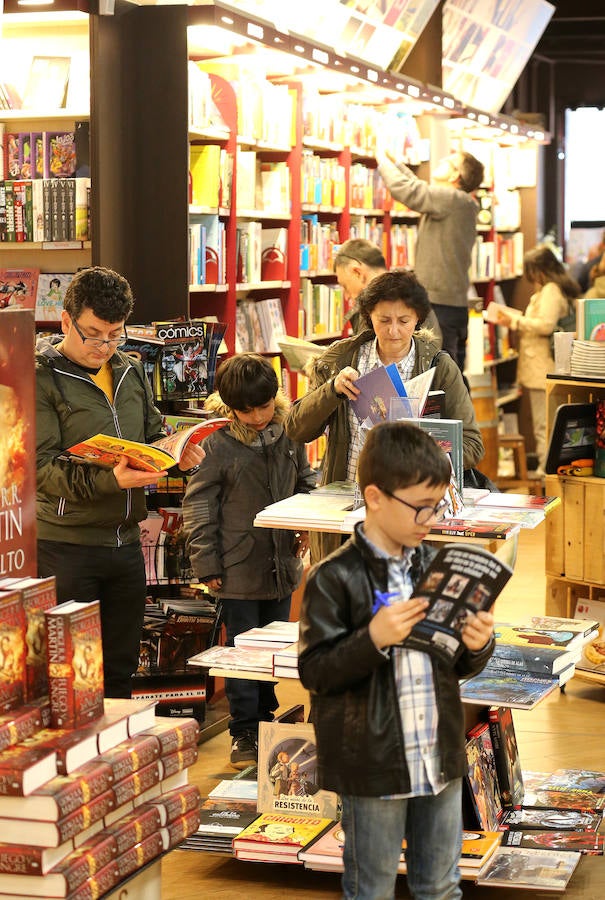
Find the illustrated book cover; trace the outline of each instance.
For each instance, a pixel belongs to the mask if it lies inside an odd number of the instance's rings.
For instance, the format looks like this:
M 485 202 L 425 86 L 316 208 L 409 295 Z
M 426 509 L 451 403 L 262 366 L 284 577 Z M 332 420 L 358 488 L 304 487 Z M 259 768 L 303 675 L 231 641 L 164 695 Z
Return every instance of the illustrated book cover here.
M 517 810 L 504 810 L 500 824 L 501 828 L 526 831 L 530 830 L 573 831 L 583 832 L 587 831 L 598 832 L 602 823 L 603 813 L 599 811 L 567 809 L 558 809 L 523 807 Z
M 47 665 L 46 661 L 47 649 L 45 611 L 56 605 L 56 580 L 54 575 L 44 578 L 31 577 L 16 581 L 14 587 L 20 592 L 26 621 L 26 668 L 25 695 L 27 702 L 45 696 L 48 692 Z
M 2 268 L 0 272 L 0 309 L 26 309 L 33 310 L 36 304 L 37 288 L 40 275 L 40 270 L 36 268 Z
M 513 808 L 518 806 L 522 803 L 524 792 L 522 769 L 512 714 L 510 708 L 504 707 L 491 706 L 488 711 L 489 725 L 502 804 L 504 808 Z
M 60 322 L 65 293 L 73 277 L 73 273 L 39 273 L 35 302 L 35 316 L 36 322 Z
M 497 644 L 527 647 L 537 650 L 552 649 L 560 653 L 568 651 L 579 650 L 583 643 L 583 635 L 576 630 L 555 628 L 550 629 L 535 625 L 523 623 L 518 625 L 497 622 L 494 629 Z
M 470 790 L 470 796 L 475 813 L 477 826 L 483 831 L 497 831 L 502 811 L 502 804 L 496 771 L 495 759 L 489 726 L 488 722 L 481 722 L 468 732 L 466 746 L 467 766 L 467 785 Z
M 461 682 L 460 689 L 462 700 L 466 703 L 482 705 L 495 705 L 521 709 L 532 709 L 542 700 L 559 687 L 558 679 L 541 676 L 530 673 L 500 671 L 486 667 L 482 672 L 475 676 Z
M 461 420 L 440 418 L 409 418 L 410 424 L 414 424 L 431 435 L 435 441 L 450 458 L 457 487 L 460 491 L 463 484 L 463 424 Z
M 577 663 L 579 656 L 579 651 L 561 651 L 551 647 L 542 647 L 526 646 L 501 643 L 497 642 L 488 664 L 491 670 L 499 670 L 512 674 L 516 672 L 523 672 L 550 677 L 558 674 L 566 669 L 568 665 Z
M 146 444 L 109 435 L 99 434 L 66 449 L 71 456 L 80 458 L 87 463 L 113 468 L 122 456 L 127 456 L 129 466 L 143 471 L 156 472 L 163 471 L 178 463 L 188 443 L 199 443 L 212 432 L 227 425 L 229 420 L 225 418 L 216 418 L 201 421 L 189 428 L 181 429 L 150 444 Z
M 51 708 L 51 727 L 56 728 L 72 728 L 92 723 L 104 714 L 103 693 L 104 689 L 100 610 L 99 600 L 86 603 L 67 601 L 45 612 L 48 653 L 47 657 L 49 692 Z
M 297 723 L 261 722 L 259 727 L 258 758 L 258 811 L 270 813 L 288 812 L 306 816 L 335 819 L 337 815 L 338 799 L 336 794 L 319 788 L 317 784 L 317 753 L 314 726 L 310 723 Z
M 262 813 L 233 840 L 234 855 L 238 858 L 259 859 L 270 861 L 301 864 L 297 853 L 333 823 L 333 819 L 312 817 L 285 813 Z
M 566 830 L 560 831 L 548 830 L 544 831 L 534 830 L 509 830 L 502 835 L 502 846 L 509 847 L 532 848 L 542 850 L 573 851 L 588 855 L 603 855 L 605 836 L 597 834 L 593 831 L 576 831 Z
M 20 591 L 0 591 L 0 713 L 6 713 L 23 705 L 25 701 L 26 667 L 26 621 Z
M 489 609 L 512 574 L 512 569 L 493 554 L 481 547 L 462 544 L 445 544 L 438 552 L 423 575 L 414 592 L 414 597 L 426 599 L 429 605 L 425 611 L 425 618 L 415 626 L 403 643 L 406 648 L 419 650 L 434 654 L 446 664 L 453 665 L 463 651 L 461 632 L 467 618 L 480 610 Z
M 561 851 L 499 847 L 479 875 L 477 884 L 488 886 L 512 886 L 522 890 L 564 891 L 581 857 L 580 853 L 569 851 Z
M 576 665 L 579 670 L 590 672 L 597 674 L 605 673 L 605 626 L 603 612 L 604 605 L 602 601 L 588 598 L 577 598 L 574 614 L 577 619 L 585 619 L 591 622 L 598 620 L 602 622 L 599 626 L 597 633 L 583 646 L 580 659 Z
M 30 360 L 35 342 L 35 324 L 31 311 L 6 309 L 0 312 L 0 420 L 2 424 L 0 431 L 0 494 L 3 498 L 4 521 L 0 554 L 3 575 L 17 577 L 33 576 L 37 574 L 35 502 L 36 478 L 35 425 L 35 387 L 33 366 L 24 364 L 24 360 Z
M 391 398 L 405 397 L 406 393 L 404 385 L 396 365 L 393 363 L 387 366 L 379 366 L 355 381 L 355 386 L 360 392 L 357 398 L 349 401 L 354 412 L 361 423 L 368 421 L 371 426 L 389 419 L 390 404 Z
M 578 340 L 600 342 L 605 341 L 605 298 L 579 298 L 576 302 L 576 331 Z

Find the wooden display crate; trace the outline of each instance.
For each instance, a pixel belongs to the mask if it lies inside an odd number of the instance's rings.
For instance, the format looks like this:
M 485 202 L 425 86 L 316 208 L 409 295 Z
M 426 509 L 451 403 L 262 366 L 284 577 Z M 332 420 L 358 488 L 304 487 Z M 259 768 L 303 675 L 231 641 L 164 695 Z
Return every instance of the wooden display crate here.
M 547 540 L 546 575 L 599 584 L 605 583 L 605 479 L 593 478 L 547 476 L 545 488 L 547 496 L 560 495 L 563 503 L 546 518 Z

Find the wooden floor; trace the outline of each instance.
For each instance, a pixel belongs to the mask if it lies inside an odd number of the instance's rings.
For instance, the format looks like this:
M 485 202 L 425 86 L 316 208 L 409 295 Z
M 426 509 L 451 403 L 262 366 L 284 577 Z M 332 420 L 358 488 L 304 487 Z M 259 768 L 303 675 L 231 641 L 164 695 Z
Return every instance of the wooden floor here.
M 299 866 L 244 862 L 218 854 L 175 850 L 162 861 L 162 900 L 199 900 L 203 898 L 282 900 L 286 895 L 289 900 L 333 898 L 340 897 L 339 875 L 330 873 L 316 873 Z M 557 692 L 532 711 L 515 711 L 515 725 L 524 769 L 547 772 L 559 767 L 581 767 L 601 771 L 605 771 L 605 687 L 575 678 L 566 687 L 566 693 Z M 544 612 L 545 579 L 544 574 L 544 524 L 532 531 L 522 530 L 515 574 L 497 602 L 497 615 L 500 620 L 513 619 L 532 612 Z M 199 760 L 190 771 L 190 780 L 198 784 L 204 796 L 221 779 L 235 774 L 228 764 L 229 736 L 223 732 L 200 746 Z M 605 857 L 583 857 L 564 895 L 569 900 L 603 900 L 605 896 Z M 463 882 L 464 897 L 484 900 L 488 897 L 504 900 L 520 900 L 523 892 L 499 888 L 479 888 L 470 882 Z M 277 691 L 282 707 L 308 700 L 299 684 L 282 682 Z M 398 881 L 397 898 L 409 898 L 404 878 Z M 524 892 L 523 896 L 545 896 L 536 892 Z

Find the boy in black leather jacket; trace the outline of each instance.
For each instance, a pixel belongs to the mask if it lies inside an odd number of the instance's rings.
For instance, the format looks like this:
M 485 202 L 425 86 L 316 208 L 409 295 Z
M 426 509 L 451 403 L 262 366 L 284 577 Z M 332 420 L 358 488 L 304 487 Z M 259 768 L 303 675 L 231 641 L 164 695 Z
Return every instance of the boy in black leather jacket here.
M 319 786 L 341 794 L 345 835 L 343 889 L 346 900 L 377 900 L 393 896 L 403 838 L 407 841 L 406 859 L 409 887 L 415 900 L 456 900 L 461 897 L 458 867 L 462 831 L 461 788 L 465 768 L 464 721 L 457 679 L 481 671 L 493 650 L 493 614 L 479 611 L 461 631 L 465 649 L 452 670 L 427 654 L 397 646 L 424 616 L 425 600 L 410 599 L 414 586 L 435 551 L 422 543 L 434 521 L 444 518 L 444 497 L 450 477 L 450 462 L 430 436 L 407 422 L 387 422 L 371 429 L 359 458 L 358 478 L 366 503 L 366 517 L 350 540 L 310 572 L 301 614 L 299 672 L 303 685 L 311 691 L 311 717 L 316 729 Z

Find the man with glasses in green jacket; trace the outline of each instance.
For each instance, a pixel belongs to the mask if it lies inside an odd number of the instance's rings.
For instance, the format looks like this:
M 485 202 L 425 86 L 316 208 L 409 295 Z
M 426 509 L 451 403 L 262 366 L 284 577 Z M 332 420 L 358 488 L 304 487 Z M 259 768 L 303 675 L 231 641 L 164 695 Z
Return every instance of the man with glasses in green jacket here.
M 136 671 L 146 595 L 146 576 L 138 523 L 147 517 L 144 485 L 157 483 L 167 472 L 149 473 L 130 468 L 124 456 L 112 470 L 75 461 L 64 452 L 70 447 L 98 433 L 149 443 L 163 436 L 161 413 L 154 404 L 151 389 L 141 364 L 118 349 L 125 339 L 125 324 L 133 309 L 133 294 L 126 278 L 105 267 L 93 267 L 77 272 L 66 291 L 61 319 L 61 336 L 39 339 L 36 351 L 37 521 L 38 576 L 57 576 L 57 602 L 100 600 L 105 687 L 107 697 L 131 697 L 131 675 Z M 202 449 L 189 444 L 178 467 L 185 471 L 197 466 L 203 457 Z

